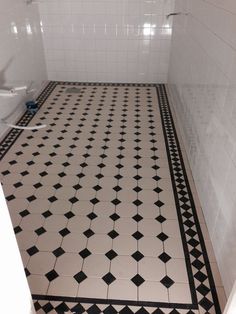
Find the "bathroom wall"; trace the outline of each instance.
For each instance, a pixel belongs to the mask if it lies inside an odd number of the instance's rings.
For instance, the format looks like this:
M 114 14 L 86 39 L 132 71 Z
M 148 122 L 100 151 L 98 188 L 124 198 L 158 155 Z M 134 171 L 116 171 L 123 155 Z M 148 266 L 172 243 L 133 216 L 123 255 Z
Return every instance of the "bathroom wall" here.
M 26 0 L 1 0 L 0 19 L 0 88 L 12 87 L 21 85 L 31 85 L 31 88 L 40 89 L 43 80 L 47 79 L 46 67 L 44 59 L 44 53 L 42 40 L 40 20 L 37 5 L 26 5 Z M 13 98 L 0 97 L 0 118 L 3 118 L 9 115 L 12 111 L 16 110 L 12 116 L 7 120 L 14 121 L 19 114 L 23 111 L 23 103 L 26 98 L 24 92 L 20 92 L 19 95 Z M 0 126 L 0 136 L 7 129 L 0 124 Z M 29 98 L 33 96 L 30 94 Z
M 0 265 L 1 291 L 1 313 L 33 314 L 35 314 L 33 303 L 29 287 L 27 281 L 20 253 L 15 236 L 9 213 L 1 185 L 0 187 L 0 204 L 1 208 L 0 217 L 0 246 L 1 254 Z
M 236 2 L 229 0 L 225 1 L 217 0 L 176 0 L 176 6 L 175 11 L 189 13 L 187 16 L 181 15 L 174 18 L 172 46 L 169 74 L 169 85 L 174 104 L 173 107 L 178 117 L 194 178 L 197 186 L 206 220 L 208 226 L 226 291 L 228 296 L 236 278 L 235 262 L 236 258 L 236 248 L 235 244 L 236 234 L 236 192 L 236 67 Z
M 174 0 L 66 0 L 41 0 L 39 6 L 43 29 L 43 35 L 47 67 L 49 79 L 54 80 L 83 81 L 118 82 L 166 82 L 167 78 L 171 34 L 172 30 L 166 19 L 166 14 L 173 10 Z

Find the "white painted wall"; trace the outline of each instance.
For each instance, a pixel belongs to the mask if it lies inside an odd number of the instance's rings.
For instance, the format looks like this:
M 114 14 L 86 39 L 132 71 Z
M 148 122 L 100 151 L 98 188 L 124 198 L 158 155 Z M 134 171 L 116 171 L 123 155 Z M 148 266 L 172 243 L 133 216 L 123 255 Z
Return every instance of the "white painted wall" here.
M 110 82 L 166 82 L 168 69 L 171 33 L 172 29 L 166 20 L 166 15 L 173 10 L 174 0 L 66 0 L 39 1 L 40 12 L 43 28 L 43 35 L 47 67 L 49 79 L 54 80 Z
M 39 15 L 37 5 L 29 5 L 27 6 L 24 0 L 1 0 L 0 3 L 0 83 L 0 90 L 3 86 L 8 87 L 33 84 L 30 86 L 37 89 L 36 90 L 40 89 L 42 81 L 47 79 L 46 67 L 45 63 Z M 6 98 L 0 97 L 0 119 L 5 117 L 17 108 L 17 109 L 12 117 L 10 117 L 9 121 L 14 121 L 24 109 L 23 103 L 26 99 L 24 92 L 21 92 L 19 96 L 12 98 Z M 0 125 L 0 136 L 7 128 Z
M 189 16 L 179 16 L 174 18 L 174 26 L 169 74 L 169 85 L 174 101 L 174 109 L 177 114 L 189 159 L 214 248 L 226 292 L 229 295 L 236 277 L 236 247 L 235 243 L 236 235 L 236 195 L 235 191 L 236 185 L 236 34 L 236 2 L 229 0 L 176 0 L 176 11 L 188 12 Z
M 35 313 L 30 292 L 24 270 L 19 250 L 17 244 L 8 210 L 2 188 L 0 184 L 0 249 L 1 253 L 0 266 L 1 290 L 1 313 L 33 314 Z

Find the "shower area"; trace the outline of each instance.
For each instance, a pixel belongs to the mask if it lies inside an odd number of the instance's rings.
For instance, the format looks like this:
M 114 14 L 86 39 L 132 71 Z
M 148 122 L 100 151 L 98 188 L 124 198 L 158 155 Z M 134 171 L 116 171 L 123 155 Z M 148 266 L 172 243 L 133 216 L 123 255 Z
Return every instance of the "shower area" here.
M 4 300 L 11 294 L 12 304 L 3 304 L 4 311 L 16 307 L 19 314 L 23 313 L 154 314 L 232 314 L 225 306 L 233 289 L 236 274 L 235 229 L 236 145 L 236 131 L 234 125 L 236 88 L 236 5 L 231 1 L 198 0 L 48 0 L 2 0 L 0 4 L 0 133 L 0 172 L 3 193 L 1 199 L 1 241 L 3 256 L 0 272 L 5 287 Z M 13 289 L 8 280 L 15 283 Z

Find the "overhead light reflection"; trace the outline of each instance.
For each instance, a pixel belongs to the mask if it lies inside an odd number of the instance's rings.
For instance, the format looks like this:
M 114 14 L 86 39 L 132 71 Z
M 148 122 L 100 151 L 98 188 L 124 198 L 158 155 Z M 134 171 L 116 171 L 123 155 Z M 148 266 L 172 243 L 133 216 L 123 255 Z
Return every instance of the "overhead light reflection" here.
M 144 23 L 143 26 L 143 35 L 146 36 L 151 36 L 155 35 L 155 32 L 156 24 Z
M 18 29 L 14 21 L 13 23 L 12 21 L 11 26 L 11 32 L 14 34 L 18 34 Z

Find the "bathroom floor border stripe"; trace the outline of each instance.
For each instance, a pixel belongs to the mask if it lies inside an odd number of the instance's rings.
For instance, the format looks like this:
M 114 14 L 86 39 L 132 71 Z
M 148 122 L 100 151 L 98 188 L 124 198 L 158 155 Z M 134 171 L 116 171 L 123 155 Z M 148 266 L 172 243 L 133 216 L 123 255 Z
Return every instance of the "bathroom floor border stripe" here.
M 177 159 L 176 155 L 178 155 L 179 160 L 184 179 L 184 182 L 186 186 L 186 190 L 188 193 L 189 200 L 191 205 L 192 212 L 194 219 L 194 223 L 197 230 L 197 236 L 198 236 L 204 261 L 210 288 L 210 292 L 212 296 L 216 314 L 220 314 L 221 312 L 215 284 L 212 273 L 209 259 L 206 248 L 205 243 L 198 218 L 194 201 L 185 166 L 177 134 L 173 118 L 170 107 L 165 85 L 161 84 L 156 87 L 162 119 L 163 126 L 163 130 L 165 138 L 167 153 L 169 159 L 169 163 L 172 179 L 172 186 L 173 184 L 175 194 L 177 195 L 176 182 L 177 182 L 174 177 L 174 173 L 173 169 L 174 167 L 173 156 Z M 170 121 L 170 125 L 169 136 L 171 138 L 170 134 L 173 136 L 177 153 L 177 154 L 173 153 L 175 150 L 171 153 L 170 145 L 168 141 L 168 127 L 165 126 L 165 121 L 166 117 Z M 180 222 L 180 229 L 182 229 L 183 223 Z M 177 206 L 177 211 L 179 211 L 181 206 Z M 199 304 L 203 300 L 198 300 Z M 185 250 L 189 253 L 191 250 Z M 180 236 L 183 236 L 182 231 Z M 189 270 L 188 266 L 187 268 L 188 272 Z M 187 229 L 184 233 L 186 234 Z
M 198 219 L 190 186 L 188 180 L 181 151 L 170 108 L 166 91 L 164 84 L 148 84 L 114 83 L 104 83 L 58 82 L 49 82 L 37 99 L 40 109 L 57 85 L 86 86 L 99 86 L 156 87 L 161 115 L 163 130 L 165 138 L 167 151 L 173 186 L 179 219 L 179 223 L 186 261 L 186 265 L 190 282 L 190 287 L 193 304 L 180 304 L 157 302 L 127 301 L 123 300 L 104 300 L 89 298 L 74 298 L 59 296 L 33 295 L 33 299 L 37 302 L 41 300 L 52 302 L 59 301 L 72 303 L 85 303 L 104 304 L 108 304 L 129 306 L 140 306 L 175 309 L 190 309 L 194 310 L 200 307 L 208 312 L 208 301 L 212 302 L 212 306 L 217 314 L 221 313 L 215 285 L 203 237 Z M 197 234 L 189 236 L 200 243 L 201 253 L 198 249 L 200 255 L 203 255 L 207 277 L 205 284 L 208 279 L 210 291 L 208 294 L 208 299 L 206 299 L 207 294 L 201 294 L 198 290 L 198 297 L 196 293 L 196 286 L 201 284 L 194 276 L 193 260 L 199 259 L 190 253 L 196 249 L 194 245 L 191 249 L 191 244 L 187 243 L 188 232 L 193 226 L 197 229 Z M 0 144 L 0 161 L 7 152 L 12 146 L 23 131 L 11 129 L 3 139 Z M 180 198 L 183 198 L 177 189 L 177 185 L 182 186 L 181 191 L 187 192 L 184 197 L 184 204 L 192 209 L 193 225 L 189 224 L 191 220 L 187 219 L 188 225 L 186 229 L 186 217 L 183 216 L 184 213 Z M 18 122 L 18 125 L 27 126 L 32 119 L 34 115 L 25 112 Z M 190 311 L 189 313 L 195 313 Z

